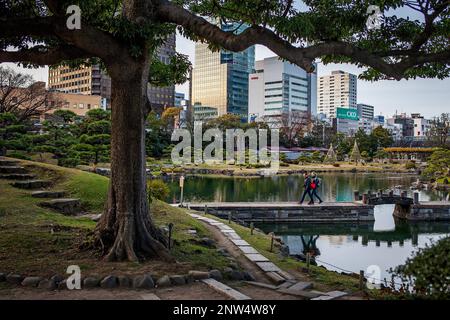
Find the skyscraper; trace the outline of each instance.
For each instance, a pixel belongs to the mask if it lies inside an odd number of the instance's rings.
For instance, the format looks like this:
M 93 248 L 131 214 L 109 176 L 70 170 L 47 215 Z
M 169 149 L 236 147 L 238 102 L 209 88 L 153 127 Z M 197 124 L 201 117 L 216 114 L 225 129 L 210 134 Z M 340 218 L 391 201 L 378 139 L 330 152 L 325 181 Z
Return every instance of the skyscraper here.
M 231 52 L 224 50 L 212 52 L 205 43 L 197 43 L 195 49 L 195 66 L 193 70 L 192 97 L 192 104 L 199 103 L 207 106 L 217 108 L 219 116 L 224 114 L 231 113 L 239 115 L 243 118 L 247 118 L 248 108 L 248 98 L 249 94 L 248 83 L 248 75 L 254 70 L 255 47 L 253 46 L 241 52 Z M 220 24 L 223 31 L 232 31 L 239 33 L 245 30 L 246 26 L 237 26 L 234 24 Z
M 331 75 L 323 76 L 319 78 L 318 94 L 319 98 L 318 105 L 318 113 L 322 113 L 331 118 L 336 118 L 337 112 L 337 108 L 356 109 L 357 107 L 357 76 L 343 71 L 333 71 Z
M 291 115 L 296 112 L 296 119 L 302 118 L 307 120 L 312 114 L 316 114 L 317 102 L 317 73 L 308 73 L 303 69 L 291 63 L 281 60 L 276 56 L 256 62 L 255 73 L 249 74 L 249 119 L 264 118 L 266 122 L 273 123 L 280 122 L 283 115 Z

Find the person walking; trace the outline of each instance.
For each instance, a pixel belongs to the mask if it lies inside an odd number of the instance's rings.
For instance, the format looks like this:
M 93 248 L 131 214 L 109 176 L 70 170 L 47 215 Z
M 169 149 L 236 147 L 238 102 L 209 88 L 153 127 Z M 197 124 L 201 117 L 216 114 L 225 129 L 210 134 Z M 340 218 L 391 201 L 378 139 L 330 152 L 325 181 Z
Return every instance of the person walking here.
M 310 200 L 311 201 L 307 204 L 311 205 L 314 204 L 313 198 L 311 192 L 311 179 L 308 174 L 309 173 L 305 171 L 303 175 L 304 177 L 304 191 L 301 198 L 300 203 L 301 204 L 302 204 L 307 194 L 309 196 Z
M 311 189 L 311 197 L 314 202 L 314 197 L 315 197 L 319 200 L 319 204 L 323 202 L 319 195 L 318 194 L 318 189 L 320 186 L 321 182 L 316 173 L 314 171 L 311 175 L 311 185 L 310 183 Z

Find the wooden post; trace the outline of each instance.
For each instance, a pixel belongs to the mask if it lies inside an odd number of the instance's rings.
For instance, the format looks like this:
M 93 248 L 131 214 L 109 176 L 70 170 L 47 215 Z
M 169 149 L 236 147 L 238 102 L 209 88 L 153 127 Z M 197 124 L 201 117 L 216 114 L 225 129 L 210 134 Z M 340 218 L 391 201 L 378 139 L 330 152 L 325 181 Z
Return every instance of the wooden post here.
M 168 249 L 171 250 L 171 243 L 172 233 L 174 225 L 173 223 L 169 223 L 168 226 L 169 231 L 168 238 Z
M 359 192 L 360 191 L 356 190 L 354 192 L 354 201 L 359 201 Z
M 379 197 L 382 197 L 383 193 L 383 190 L 381 189 L 379 189 Z
M 306 259 L 307 269 L 309 273 L 310 265 L 310 261 L 311 257 L 309 252 L 307 252 L 306 257 Z
M 204 214 L 206 215 L 208 211 L 207 210 L 207 206 L 205 203 L 204 210 Z
M 419 192 L 414 192 L 413 195 L 413 203 L 415 204 L 419 204 Z
M 270 233 L 271 237 L 271 241 L 270 252 L 273 252 L 274 240 L 274 233 L 272 232 Z
M 228 214 L 228 223 L 231 224 L 232 216 L 231 212 L 229 213 Z
M 253 235 L 254 229 L 254 225 L 252 221 L 250 224 L 251 235 Z
M 359 281 L 359 288 L 360 290 L 364 290 L 364 270 L 360 270 Z
M 392 190 L 389 191 L 389 196 L 392 197 L 394 196 L 394 191 Z

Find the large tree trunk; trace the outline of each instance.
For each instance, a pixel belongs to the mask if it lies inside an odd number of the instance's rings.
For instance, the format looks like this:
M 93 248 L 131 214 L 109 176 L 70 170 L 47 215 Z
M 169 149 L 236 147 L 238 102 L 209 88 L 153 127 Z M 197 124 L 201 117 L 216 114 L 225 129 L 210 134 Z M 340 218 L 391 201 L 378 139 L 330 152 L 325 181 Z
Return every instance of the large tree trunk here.
M 157 258 L 167 260 L 172 260 L 166 248 L 166 239 L 160 230 L 153 223 L 150 215 L 147 197 L 146 186 L 145 135 L 145 121 L 147 113 L 147 97 L 146 92 L 148 77 L 148 62 L 132 64 L 124 63 L 125 67 L 109 70 L 112 80 L 112 100 L 111 171 L 108 200 L 104 213 L 96 228 L 96 242 L 101 245 L 108 261 L 118 261 L 124 260 L 135 261 L 140 261 L 151 258 Z

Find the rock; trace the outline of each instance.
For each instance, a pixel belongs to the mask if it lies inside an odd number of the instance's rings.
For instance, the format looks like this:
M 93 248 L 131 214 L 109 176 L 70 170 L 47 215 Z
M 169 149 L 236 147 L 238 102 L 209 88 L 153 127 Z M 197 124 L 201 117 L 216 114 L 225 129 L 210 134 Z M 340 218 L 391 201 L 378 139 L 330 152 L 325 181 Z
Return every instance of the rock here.
M 226 257 L 229 257 L 230 255 L 226 249 L 224 248 L 220 248 L 216 250 L 218 251 L 217 252 L 222 255 Z
M 138 276 L 134 278 L 133 283 L 133 287 L 137 289 L 150 289 L 155 287 L 154 281 L 150 275 L 141 275 L 143 276 Z
M 4 273 L 0 273 L 0 282 L 5 282 L 6 280 L 6 275 Z
M 231 280 L 238 280 L 236 281 L 244 280 L 244 278 L 243 273 L 237 270 L 233 270 L 230 275 Z
M 284 257 L 288 257 L 290 253 L 289 248 L 290 247 L 286 245 L 282 245 L 280 248 L 280 254 Z
M 24 277 L 20 276 L 22 275 L 14 274 L 8 274 L 6 277 L 6 282 L 10 283 L 8 284 L 13 284 L 18 285 L 23 281 Z
M 119 286 L 123 288 L 129 288 L 131 285 L 131 281 L 129 277 L 125 276 L 119 276 L 118 278 Z
M 92 221 L 97 222 L 99 221 L 102 215 L 103 214 L 94 214 L 91 218 Z
M 256 281 L 256 279 L 251 273 L 247 271 L 243 271 L 242 273 L 244 280 L 249 281 Z
M 212 248 L 215 247 L 215 241 L 209 238 L 205 237 L 203 238 L 202 238 L 197 242 L 200 244 L 204 246 Z
M 118 279 L 116 276 L 108 275 L 110 276 L 106 276 L 100 283 L 100 287 L 109 289 L 114 288 L 116 288 L 118 284 Z
M 63 290 L 67 289 L 66 280 L 67 279 L 64 279 L 60 281 L 57 285 L 57 289 L 59 290 Z
M 156 285 L 158 287 L 167 287 L 171 285 L 171 281 L 169 277 L 170 276 L 165 275 L 163 276 L 157 280 Z
M 83 283 L 83 287 L 86 288 L 94 288 L 98 286 L 99 284 L 99 279 L 95 277 L 88 277 L 84 279 Z
M 208 279 L 210 276 L 208 272 L 199 271 L 191 270 L 188 274 L 195 280 L 197 280 Z
M 174 276 L 170 276 L 170 280 L 173 285 L 182 285 L 186 284 L 186 280 L 185 276 L 179 275 L 172 275 Z
M 57 284 L 55 280 L 53 279 L 44 279 L 39 282 L 38 287 L 39 289 L 43 289 L 52 291 L 56 289 L 57 288 Z
M 238 264 L 235 262 L 231 262 L 230 264 L 229 262 L 229 267 L 234 270 L 238 270 L 239 268 Z
M 58 284 L 65 279 L 64 278 L 64 277 L 60 275 L 55 275 L 53 276 L 49 279 L 55 281 L 56 284 Z
M 41 277 L 28 277 L 24 278 L 21 284 L 26 287 L 37 287 L 39 283 L 42 279 Z
M 81 203 L 79 199 L 62 198 L 60 199 L 55 199 L 47 201 L 40 203 L 41 206 L 50 208 L 60 212 L 65 215 L 76 215 L 76 214 L 81 212 Z
M 214 279 L 218 281 L 222 280 L 223 278 L 221 272 L 218 270 L 214 269 L 209 272 L 209 276 Z

